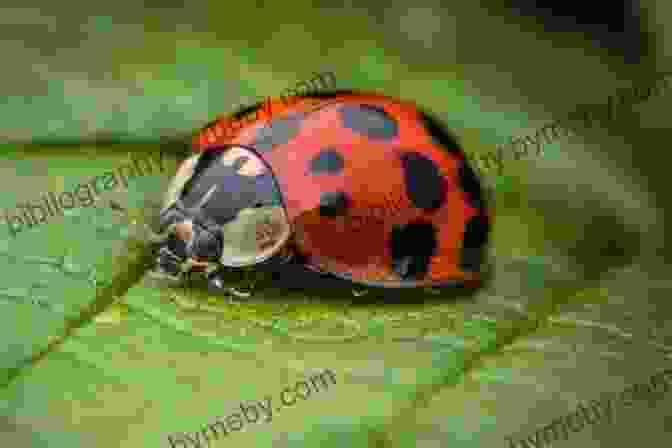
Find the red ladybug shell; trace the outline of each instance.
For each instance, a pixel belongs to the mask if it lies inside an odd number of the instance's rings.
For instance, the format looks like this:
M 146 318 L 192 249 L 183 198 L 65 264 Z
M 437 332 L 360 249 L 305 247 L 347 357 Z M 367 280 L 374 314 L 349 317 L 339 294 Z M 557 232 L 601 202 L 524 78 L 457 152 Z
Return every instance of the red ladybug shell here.
M 490 218 L 479 183 L 457 143 L 436 122 L 413 103 L 375 94 L 348 92 L 337 92 L 332 94 L 295 98 L 289 106 L 275 99 L 258 110 L 257 119 L 244 124 L 232 133 L 230 120 L 219 119 L 201 131 L 194 141 L 195 152 L 221 149 L 225 145 L 239 145 L 254 150 L 269 164 L 279 185 L 294 236 L 296 249 L 305 258 L 307 267 L 366 285 L 388 287 L 421 287 L 479 283 L 485 248 L 490 228 Z

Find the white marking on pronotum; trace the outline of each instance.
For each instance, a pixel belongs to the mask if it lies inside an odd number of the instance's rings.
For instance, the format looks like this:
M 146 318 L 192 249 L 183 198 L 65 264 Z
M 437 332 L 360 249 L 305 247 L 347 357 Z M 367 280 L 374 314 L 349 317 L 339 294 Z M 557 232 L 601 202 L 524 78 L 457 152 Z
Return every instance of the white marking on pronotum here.
M 217 185 L 213 185 L 210 189 L 204 196 L 201 200 L 197 205 L 196 208 L 202 208 L 210 199 L 210 198 L 214 192 L 217 188 Z

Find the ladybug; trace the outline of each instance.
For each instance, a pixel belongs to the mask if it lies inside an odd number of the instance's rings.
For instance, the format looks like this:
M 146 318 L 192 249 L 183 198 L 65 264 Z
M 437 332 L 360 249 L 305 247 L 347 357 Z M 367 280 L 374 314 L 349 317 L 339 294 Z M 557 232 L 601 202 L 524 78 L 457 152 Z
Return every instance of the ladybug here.
M 182 163 L 168 189 L 159 220 L 166 237 L 159 252 L 159 266 L 169 274 L 198 271 L 205 273 L 210 287 L 225 289 L 225 270 L 292 264 L 365 287 L 410 288 L 472 287 L 480 285 L 492 219 L 482 187 L 456 139 L 434 118 L 412 102 L 373 93 L 341 90 L 296 97 L 291 102 L 270 99 L 209 123 L 195 135 L 192 144 L 194 154 Z M 256 111 L 255 118 L 242 124 L 241 117 Z

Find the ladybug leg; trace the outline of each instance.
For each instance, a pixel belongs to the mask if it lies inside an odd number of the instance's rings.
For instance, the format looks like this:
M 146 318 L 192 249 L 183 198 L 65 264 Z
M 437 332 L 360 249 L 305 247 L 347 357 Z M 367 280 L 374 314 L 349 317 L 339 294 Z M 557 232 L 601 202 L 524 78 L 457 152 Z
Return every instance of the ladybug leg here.
M 191 291 L 192 287 L 192 271 L 188 270 L 190 271 L 183 271 L 182 273 L 184 289 L 184 296 L 188 298 L 188 291 Z
M 206 276 L 208 285 L 211 288 L 218 291 L 221 291 L 225 289 L 225 283 L 223 279 L 223 274 L 220 269 L 216 269 L 211 272 Z
M 249 298 L 252 294 L 249 292 L 241 291 L 233 287 L 226 287 L 226 282 L 225 284 L 223 270 L 219 269 L 215 269 L 207 275 L 207 280 L 209 288 L 213 290 L 221 292 L 227 290 L 232 295 L 239 298 Z
M 243 274 L 244 279 L 247 284 L 246 290 L 242 290 L 238 288 L 233 287 L 229 288 L 230 293 L 235 296 L 239 298 L 248 298 L 252 296 L 254 287 L 254 281 L 250 281 L 250 277 L 254 276 L 254 271 L 246 269 Z
M 233 287 L 231 287 L 230 289 L 229 287 L 229 292 L 233 295 L 239 298 L 249 298 L 252 296 L 252 292 L 248 291 L 241 291 Z
M 351 291 L 353 296 L 356 297 L 362 297 L 368 294 L 369 290 L 363 287 L 358 287 L 356 288 L 352 288 Z
M 294 248 L 292 244 L 287 244 L 281 249 L 280 253 L 281 261 L 282 264 L 286 264 L 293 260 L 296 256 L 296 253 Z

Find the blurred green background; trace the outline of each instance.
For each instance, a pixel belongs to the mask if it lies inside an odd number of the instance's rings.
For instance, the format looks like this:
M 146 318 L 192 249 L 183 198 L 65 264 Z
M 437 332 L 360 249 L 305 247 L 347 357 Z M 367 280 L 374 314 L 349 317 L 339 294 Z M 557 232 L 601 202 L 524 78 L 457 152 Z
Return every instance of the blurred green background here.
M 474 295 L 417 296 L 403 301 L 373 293 L 364 300 L 352 297 L 348 290 L 310 284 L 294 290 L 261 280 L 258 295 L 239 304 L 157 280 L 146 272 L 151 260 L 140 236 L 180 159 L 172 156 L 165 172 L 134 179 L 127 189 L 103 194 L 95 205 L 10 237 L 4 222 L 1 230 L 0 343 L 0 447 L 158 447 L 231 413 L 241 401 L 260 400 L 325 367 L 336 372 L 337 385 L 279 414 L 269 424 L 252 424 L 208 446 L 311 447 L 476 447 L 515 443 L 587 400 L 605 398 L 672 365 L 670 286 L 669 189 L 666 146 L 670 140 L 669 95 L 639 105 L 545 147 L 545 157 L 505 161 L 503 176 L 484 170 L 482 181 L 493 190 L 496 218 L 491 255 L 493 280 Z M 568 1 L 569 20 L 553 20 L 521 1 L 508 8 L 483 0 L 461 5 L 430 1 L 384 5 L 343 2 L 173 2 L 51 3 L 28 0 L 0 7 L 0 107 L 2 147 L 0 208 L 7 209 L 49 191 L 62 192 L 137 155 L 169 149 L 161 139 L 190 132 L 219 114 L 280 91 L 318 71 L 334 71 L 338 87 L 371 90 L 414 100 L 438 115 L 459 137 L 468 153 L 489 152 L 512 136 L 530 135 L 549 122 L 563 119 L 579 104 L 603 104 L 618 88 L 650 84 L 658 73 L 669 71 L 668 4 L 649 0 L 628 8 L 626 21 L 604 15 L 605 26 L 578 25 L 588 12 Z M 672 409 L 672 391 L 664 396 L 641 397 L 630 407 L 616 408 L 616 424 L 590 426 L 557 446 L 630 446 L 646 435 L 653 446 L 669 446 Z M 29 304 L 31 294 L 49 301 L 54 309 L 44 310 Z M 112 199 L 129 211 L 123 216 L 109 207 Z M 98 137 L 118 144 L 92 143 Z

